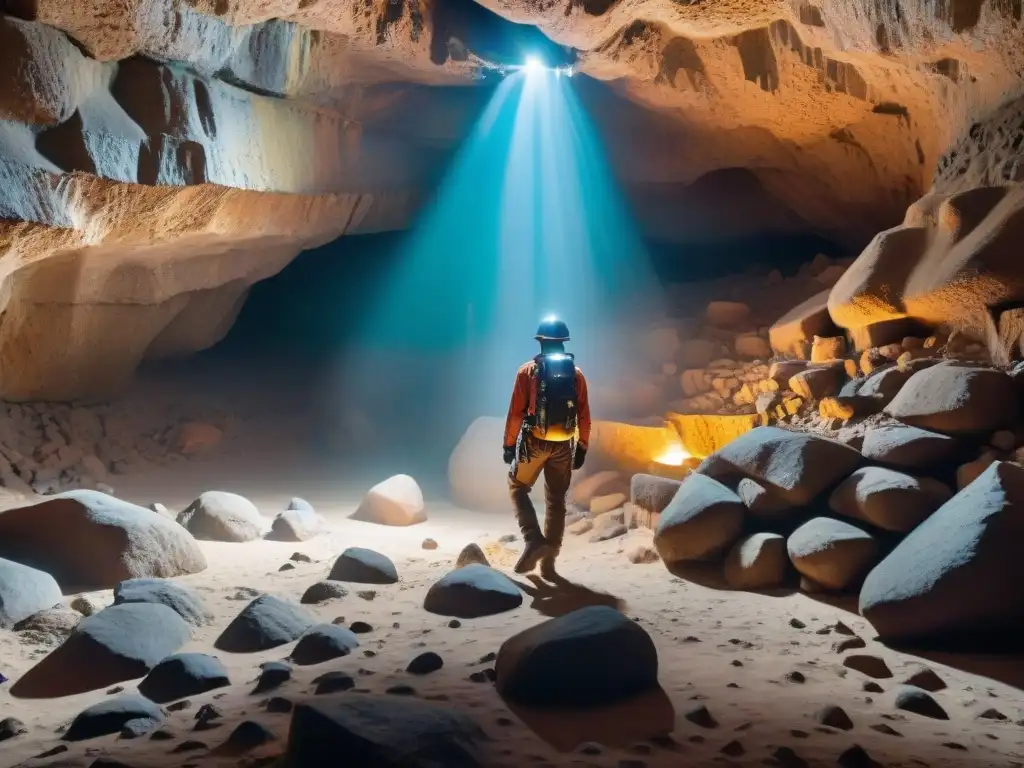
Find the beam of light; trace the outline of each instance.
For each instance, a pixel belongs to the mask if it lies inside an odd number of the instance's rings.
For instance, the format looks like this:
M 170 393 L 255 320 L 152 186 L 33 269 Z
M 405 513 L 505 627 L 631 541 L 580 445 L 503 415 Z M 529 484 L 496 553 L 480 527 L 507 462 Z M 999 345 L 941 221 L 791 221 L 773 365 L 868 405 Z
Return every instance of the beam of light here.
M 656 313 L 657 286 L 642 242 L 620 196 L 598 137 L 573 89 L 572 80 L 542 66 L 538 71 L 515 70 L 499 84 L 432 200 L 406 238 L 382 283 L 371 289 L 380 292 L 356 334 L 371 356 L 351 350 L 341 372 L 348 400 L 376 400 L 385 413 L 403 405 L 416 414 L 408 428 L 458 434 L 476 415 L 504 415 L 516 368 L 538 351 L 533 332 L 542 317 L 553 313 L 568 323 L 572 338 L 569 349 L 593 382 L 621 365 L 612 342 L 624 327 L 636 329 L 637 314 Z M 409 391 L 405 395 L 394 394 L 402 385 Z
M 545 67 L 542 61 L 537 56 L 530 56 L 526 58 L 523 67 L 525 72 L 530 75 L 534 75 L 544 71 Z

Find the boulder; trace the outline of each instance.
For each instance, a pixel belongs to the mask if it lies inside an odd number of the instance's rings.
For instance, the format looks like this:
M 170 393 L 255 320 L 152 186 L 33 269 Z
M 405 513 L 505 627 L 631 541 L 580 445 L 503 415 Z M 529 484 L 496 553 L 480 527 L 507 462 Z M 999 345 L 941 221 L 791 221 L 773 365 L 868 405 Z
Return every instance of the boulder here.
M 159 703 L 167 703 L 230 685 L 228 673 L 225 667 L 217 658 L 201 653 L 179 653 L 167 657 L 160 661 L 139 684 L 139 692 L 152 701 Z
M 473 511 L 509 513 L 510 507 L 508 484 L 509 467 L 503 463 L 501 447 L 504 437 L 505 420 L 493 417 L 481 417 L 473 421 L 450 455 L 448 466 L 448 477 L 452 501 L 459 506 Z
M 684 480 L 674 498 L 662 513 L 655 532 L 654 544 L 662 560 L 667 564 L 688 561 L 714 559 L 723 553 L 741 533 L 745 508 L 737 495 L 724 485 L 705 475 L 693 474 Z
M 107 687 L 144 676 L 162 659 L 173 653 L 190 638 L 191 628 L 177 613 L 164 605 L 148 603 L 133 603 L 112 606 L 80 621 L 66 641 L 32 668 L 16 682 L 11 691 L 13 695 L 25 698 L 48 698 L 71 695 Z
M 497 692 L 507 700 L 522 706 L 544 708 L 586 708 L 606 706 L 658 688 L 658 656 L 653 642 L 643 627 L 609 606 L 588 606 L 538 624 L 509 638 L 500 647 L 495 665 Z
M 392 561 L 384 555 L 373 550 L 357 547 L 349 547 L 336 560 L 328 576 L 328 580 L 372 584 L 392 584 L 398 581 L 397 569 Z
M 296 704 L 292 716 L 285 758 L 290 768 L 322 768 L 325 755 L 341 755 L 346 763 L 356 766 L 400 766 L 408 768 L 481 768 L 488 764 L 482 750 L 488 738 L 476 722 L 466 715 L 453 709 L 404 697 L 351 693 L 340 696 Z
M 592 500 L 589 510 L 592 516 L 598 517 L 614 510 L 621 509 L 627 500 L 627 495 L 620 493 L 614 493 L 597 497 Z
M 788 518 L 795 508 L 783 499 L 774 494 L 770 489 L 749 478 L 743 478 L 738 482 L 736 493 L 752 517 L 763 520 L 775 520 Z
M 706 459 L 696 471 L 713 478 L 749 477 L 758 481 L 779 498 L 794 506 L 805 506 L 820 493 L 851 473 L 863 462 L 858 451 L 841 443 L 804 432 L 795 432 L 772 426 L 763 426 L 754 429 L 740 436 Z
M 827 590 L 840 591 L 857 585 L 861 579 L 876 562 L 878 554 L 878 547 L 873 537 L 864 531 L 844 522 L 818 516 L 797 528 L 787 539 L 788 554 L 794 566 L 801 574 Z
M 215 641 L 214 646 L 220 650 L 236 653 L 248 653 L 270 649 L 296 640 L 315 623 L 314 618 L 300 605 L 268 595 L 261 595 L 246 606 Z
M 0 514 L 0 556 L 28 565 L 51 574 L 63 588 L 72 591 L 91 588 L 109 589 L 126 579 L 149 577 L 165 578 L 200 572 L 207 567 L 206 559 L 191 535 L 172 521 L 148 509 L 122 501 L 97 491 L 82 490 L 58 494 L 34 505 L 7 510 Z
M 630 503 L 651 514 L 660 514 L 669 504 L 681 485 L 681 481 L 648 474 L 634 474 L 630 482 Z
M 50 646 L 60 645 L 71 634 L 82 618 L 82 614 L 74 610 L 60 606 L 40 611 L 24 619 L 13 626 L 13 631 L 19 634 L 23 641 L 39 645 Z
M 327 580 L 323 580 L 313 584 L 305 591 L 300 599 L 300 603 L 305 604 L 319 604 L 330 600 L 343 598 L 348 595 L 348 590 L 342 582 Z
M 769 341 L 772 348 L 779 354 L 800 359 L 809 359 L 811 342 L 815 336 L 828 337 L 839 335 L 840 331 L 830 317 L 828 309 L 829 290 L 825 290 L 793 308 L 771 326 L 769 333 Z
M 862 520 L 885 530 L 904 533 L 912 530 L 952 497 L 952 491 L 939 481 L 929 478 L 918 478 L 893 470 L 880 467 L 865 467 L 857 470 L 837 487 L 829 499 L 829 508 L 837 514 Z
M 164 714 L 158 705 L 138 694 L 124 694 L 114 698 L 106 700 L 89 707 L 78 714 L 73 720 L 63 736 L 64 741 L 82 741 L 120 732 L 125 725 L 132 721 L 139 720 L 150 721 L 154 727 L 164 720 Z
M 322 533 L 325 527 L 325 521 L 306 500 L 297 497 L 291 499 L 286 509 L 277 515 L 271 523 L 271 529 L 266 538 L 278 541 L 300 542 L 309 540 Z
M 348 655 L 353 650 L 359 646 L 358 638 L 350 629 L 334 624 L 317 624 L 305 631 L 292 651 L 291 660 L 297 665 L 311 665 Z
M 869 428 L 865 434 L 861 452 L 866 459 L 895 467 L 913 469 L 931 467 L 951 459 L 957 451 L 958 441 L 952 437 L 906 425 L 890 424 Z
M 915 372 L 885 410 L 887 414 L 907 424 L 934 431 L 954 435 L 966 435 L 991 432 L 1015 425 L 1020 413 L 1017 391 L 1011 378 L 1001 371 L 991 369 L 944 364 L 940 364 Z
M 522 603 L 522 594 L 516 584 L 503 574 L 485 565 L 473 563 L 456 569 L 444 576 L 430 587 L 424 601 L 425 610 L 436 614 L 461 618 L 476 618 L 500 613 L 518 608 Z
M 813 366 L 800 371 L 790 378 L 788 385 L 793 392 L 803 398 L 816 400 L 837 394 L 840 388 L 842 370 L 834 366 Z
M 60 602 L 62 598 L 61 590 L 55 579 L 48 573 L 10 560 L 0 559 L 0 629 L 9 629 L 19 622 L 41 611 L 51 608 Z
M 724 567 L 724 577 L 728 585 L 734 589 L 751 590 L 768 589 L 781 586 L 786 580 L 789 570 L 785 537 L 772 533 L 756 533 L 742 538 L 732 547 L 725 560 Z
M 410 475 L 400 474 L 391 477 L 373 486 L 364 497 L 356 511 L 352 514 L 351 519 L 383 525 L 396 526 L 407 526 L 425 522 L 427 518 L 422 492 L 416 481 Z
M 114 604 L 139 603 L 149 603 L 165 605 L 173 610 L 189 623 L 197 627 L 205 626 L 213 621 L 212 615 L 205 607 L 200 597 L 190 589 L 165 579 L 132 579 L 121 582 L 114 589 Z
M 613 470 L 604 470 L 588 476 L 573 484 L 568 495 L 568 502 L 589 510 L 590 501 L 594 498 L 612 493 L 627 493 L 629 489 L 629 483 L 620 472 Z
M 246 542 L 260 538 L 264 534 L 265 522 L 255 505 L 247 499 L 237 494 L 219 491 L 209 491 L 202 494 L 177 517 L 178 522 L 200 540 L 231 542 Z
M 930 644 L 955 643 L 959 640 L 986 639 L 993 635 L 1014 636 L 1024 628 L 1024 591 L 1007 588 L 1007 574 L 1014 573 L 1021 554 L 1019 543 L 1024 533 L 1024 468 L 1008 462 L 996 462 L 915 529 L 867 576 L 860 594 L 860 611 L 884 640 Z
M 898 367 L 893 366 L 886 368 L 871 372 L 858 389 L 857 394 L 863 397 L 871 397 L 884 406 L 889 404 L 896 396 L 913 374 L 911 370 L 902 370 Z

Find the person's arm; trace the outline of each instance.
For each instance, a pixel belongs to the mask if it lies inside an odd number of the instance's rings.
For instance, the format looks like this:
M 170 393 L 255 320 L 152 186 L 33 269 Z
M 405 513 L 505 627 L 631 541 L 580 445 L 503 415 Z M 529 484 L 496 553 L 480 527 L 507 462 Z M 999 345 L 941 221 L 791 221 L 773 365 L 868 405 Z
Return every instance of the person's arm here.
M 586 379 L 578 367 L 576 371 L 577 393 L 578 426 L 579 436 L 578 445 L 585 450 L 588 448 L 591 431 L 591 417 L 588 392 Z
M 523 421 L 527 415 L 529 404 L 529 377 L 528 372 L 524 366 L 517 373 L 510 402 L 505 428 L 503 448 L 512 448 L 516 446 Z

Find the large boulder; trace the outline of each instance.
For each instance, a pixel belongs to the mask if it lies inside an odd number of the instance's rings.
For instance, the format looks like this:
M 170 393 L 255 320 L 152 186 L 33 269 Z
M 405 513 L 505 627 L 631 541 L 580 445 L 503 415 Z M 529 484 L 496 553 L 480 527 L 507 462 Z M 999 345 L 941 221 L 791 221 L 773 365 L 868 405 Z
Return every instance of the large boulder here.
M 863 462 L 859 451 L 841 443 L 804 432 L 796 432 L 776 427 L 766 426 L 756 428 L 740 436 L 706 459 L 696 471 L 713 478 L 750 477 L 768 488 L 777 497 L 793 506 L 806 505 L 820 493 L 851 473 Z
M 861 453 L 866 459 L 894 467 L 913 469 L 931 467 L 951 459 L 957 451 L 958 443 L 956 438 L 902 424 L 888 424 L 869 428 L 865 434 L 861 449 Z
M 737 494 L 752 517 L 763 520 L 770 521 L 788 518 L 798 508 L 794 507 L 767 487 L 750 478 L 742 478 L 735 489 Z
M 738 540 L 725 559 L 724 568 L 724 577 L 727 584 L 734 589 L 753 590 L 768 589 L 781 586 L 786 580 L 789 569 L 785 537 L 774 533 L 756 533 Z
M 300 605 L 268 595 L 261 595 L 246 606 L 234 619 L 213 644 L 217 649 L 235 653 L 246 653 L 267 650 L 296 640 L 315 623 L 314 618 Z
M 929 478 L 918 478 L 890 469 L 879 467 L 865 467 L 856 471 L 836 488 L 829 500 L 829 507 L 837 514 L 862 520 L 885 530 L 897 532 L 908 532 L 917 526 L 949 499 L 953 492 L 939 481 Z
M 123 694 L 123 695 L 97 703 L 79 713 L 72 721 L 63 737 L 64 741 L 82 741 L 120 732 L 125 725 L 133 721 L 149 721 L 151 728 L 164 720 L 164 714 L 161 708 L 145 697 L 135 694 Z
M 165 703 L 200 694 L 230 685 L 228 673 L 223 664 L 215 657 L 200 653 L 179 653 L 167 657 L 160 661 L 139 684 L 139 692 L 154 702 Z
M 543 622 L 513 636 L 501 645 L 495 665 L 497 691 L 507 700 L 523 706 L 545 708 L 572 707 L 602 707 L 656 689 L 658 685 L 658 656 L 653 641 L 642 627 L 616 610 L 606 606 L 588 606 Z
M 448 477 L 452 500 L 457 505 L 472 510 L 509 513 L 511 509 L 508 486 L 509 467 L 502 461 L 502 447 L 504 438 L 505 420 L 493 417 L 481 417 L 473 421 L 450 455 L 448 466 Z
M 632 476 L 630 483 L 630 502 L 644 511 L 657 515 L 661 513 L 673 499 L 681 484 L 679 480 L 641 473 Z
M 67 640 L 19 679 L 12 688 L 12 695 L 25 698 L 47 698 L 71 695 L 106 687 L 144 676 L 162 659 L 173 653 L 189 639 L 192 628 L 176 612 L 164 605 L 147 603 L 132 603 L 112 606 L 80 621 Z
M 200 597 L 193 591 L 172 581 L 164 579 L 131 579 L 122 582 L 114 588 L 114 604 L 135 603 L 151 603 L 164 605 L 172 609 L 188 622 L 197 627 L 204 626 L 212 622 L 212 615 L 205 607 Z
M 476 562 L 457 568 L 444 576 L 430 587 L 424 601 L 424 609 L 431 613 L 462 618 L 476 618 L 500 613 L 518 608 L 523 602 L 522 592 L 507 576 L 485 565 Z
M 245 542 L 261 538 L 266 527 L 265 522 L 255 505 L 247 499 L 237 494 L 220 491 L 209 491 L 203 493 L 178 516 L 177 521 L 192 533 L 197 539 L 204 540 L 230 542 Z
M 867 577 L 860 592 L 860 611 L 884 640 L 937 644 L 1001 634 L 1005 637 L 1017 637 L 1024 628 L 1024 592 L 1008 583 L 1020 560 L 1020 543 L 1024 535 L 1024 468 L 1009 462 L 996 462 L 908 535 Z
M 297 704 L 293 712 L 285 757 L 290 768 L 322 768 L 326 755 L 343 756 L 344 763 L 356 766 L 400 766 L 404 768 L 480 768 L 488 764 L 481 751 L 488 738 L 476 722 L 461 712 L 439 705 L 402 697 L 347 693 L 343 696 L 325 698 Z
M 332 567 L 327 579 L 333 581 L 337 581 L 374 584 L 392 584 L 398 581 L 397 569 L 392 561 L 386 556 L 373 550 L 357 547 L 350 547 L 339 556 Z
M 350 629 L 334 624 L 317 624 L 306 630 L 301 637 L 293 650 L 290 658 L 297 665 L 311 665 L 348 655 L 359 646 L 358 638 Z
M 847 523 L 829 518 L 818 517 L 812 519 L 795 530 L 787 539 L 787 550 L 791 561 L 800 574 L 826 590 L 841 591 L 857 585 L 860 580 L 877 561 L 878 547 L 873 537 L 866 532 Z
M 61 589 L 54 578 L 48 573 L 8 560 L 0 559 L 0 629 L 9 629 L 22 620 L 41 611 L 51 608 L 62 600 Z
M 769 331 L 769 340 L 771 348 L 782 355 L 804 359 L 809 359 L 810 349 L 814 336 L 831 337 L 837 335 L 839 331 L 828 313 L 828 301 L 829 291 L 826 290 L 808 299 L 792 309 L 772 325 Z
M 351 519 L 391 526 L 407 526 L 425 522 L 427 518 L 422 491 L 416 481 L 410 475 L 400 474 L 391 477 L 373 486 L 364 497 L 356 511 L 351 515 Z
M 667 564 L 688 561 L 714 559 L 723 553 L 741 533 L 745 508 L 738 496 L 727 487 L 706 475 L 692 474 L 684 480 L 672 500 L 662 513 L 655 534 L 654 543 L 660 557 Z
M 915 372 L 884 411 L 888 414 L 906 424 L 951 435 L 966 435 L 988 433 L 1014 425 L 1020 414 L 1017 390 L 1011 378 L 1000 370 L 945 364 L 940 364 Z
M 20 562 L 51 574 L 64 589 L 71 590 L 111 588 L 126 579 L 149 577 L 166 578 L 200 572 L 207 567 L 206 559 L 191 535 L 172 521 L 151 510 L 122 501 L 100 492 L 84 490 L 55 495 L 40 503 L 0 512 L 0 556 Z

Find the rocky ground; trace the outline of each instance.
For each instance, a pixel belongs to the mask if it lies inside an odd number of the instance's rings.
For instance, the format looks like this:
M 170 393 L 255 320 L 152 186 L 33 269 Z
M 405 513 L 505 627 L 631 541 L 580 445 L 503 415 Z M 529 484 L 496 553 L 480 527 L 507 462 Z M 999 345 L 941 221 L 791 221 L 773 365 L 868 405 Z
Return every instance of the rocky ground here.
M 0 690 L 0 713 L 5 720 L 4 764 L 83 766 L 277 765 L 278 756 L 291 749 L 295 765 L 311 765 L 289 745 L 289 731 L 324 707 L 351 705 L 337 726 L 304 738 L 331 751 L 348 746 L 375 710 L 403 720 L 403 729 L 440 728 L 436 708 L 455 711 L 476 721 L 443 720 L 466 743 L 479 743 L 480 762 L 461 762 L 448 743 L 444 765 L 521 765 L 666 766 L 711 764 L 1001 766 L 1024 760 L 1024 701 L 1016 663 L 968 656 L 916 656 L 888 649 L 875 640 L 876 631 L 849 606 L 784 589 L 773 593 L 727 592 L 673 576 L 657 562 L 651 532 L 635 528 L 595 542 L 590 535 L 571 535 L 559 568 L 565 580 L 549 584 L 495 574 L 491 583 L 453 595 L 454 604 L 437 603 L 438 582 L 452 572 L 480 569 L 459 555 L 472 542 L 496 570 L 509 575 L 520 547 L 510 515 L 481 515 L 427 499 L 423 523 L 399 528 L 348 518 L 367 503 L 360 490 L 298 462 L 270 461 L 224 456 L 123 476 L 118 495 L 139 505 L 158 500 L 173 512 L 183 510 L 219 476 L 220 486 L 246 495 L 267 522 L 298 492 L 324 517 L 325 528 L 309 541 L 200 541 L 207 569 L 172 580 L 190 596 L 164 602 L 194 621 L 176 640 L 163 631 L 140 653 L 138 637 L 126 649 L 93 648 L 63 675 L 45 675 L 47 683 L 72 692 L 91 666 L 111 671 L 110 681 L 95 690 L 31 698 L 23 684 L 81 620 L 95 623 L 115 598 L 111 588 L 64 595 L 60 607 L 0 631 L 0 656 L 7 681 Z M 595 656 L 567 664 L 564 647 L 551 646 L 556 665 L 524 662 L 508 639 L 549 619 L 588 606 L 615 606 L 654 645 L 660 690 L 586 717 L 565 709 L 544 715 L 509 700 L 515 683 L 539 674 L 560 684 L 542 697 L 577 688 L 599 697 L 601 680 L 621 685 L 644 680 L 654 669 L 644 643 L 599 615 Z M 265 594 L 286 602 L 239 632 L 236 617 Z M 385 557 L 359 555 L 374 575 L 346 570 L 338 557 L 351 547 L 367 547 Z M 113 719 L 79 716 L 91 707 L 116 700 L 131 706 Z M 302 653 L 296 639 L 323 630 L 332 624 L 338 634 Z M 183 666 L 146 671 L 171 653 L 202 654 Z M 161 701 L 157 704 L 122 699 L 138 689 Z M 401 508 L 415 509 L 415 494 L 400 485 Z M 358 764 L 384 765 L 379 745 Z M 923 701 L 905 696 L 907 682 L 926 692 Z M 334 581 L 318 596 L 307 591 L 330 575 Z M 120 608 L 163 608 L 125 598 Z M 134 652 L 151 660 L 135 667 L 124 660 Z M 390 707 L 429 706 L 427 713 Z M 400 738 L 386 728 L 383 741 Z

